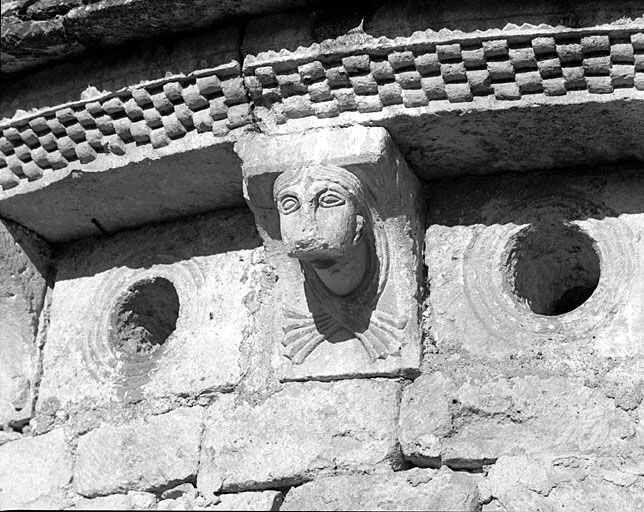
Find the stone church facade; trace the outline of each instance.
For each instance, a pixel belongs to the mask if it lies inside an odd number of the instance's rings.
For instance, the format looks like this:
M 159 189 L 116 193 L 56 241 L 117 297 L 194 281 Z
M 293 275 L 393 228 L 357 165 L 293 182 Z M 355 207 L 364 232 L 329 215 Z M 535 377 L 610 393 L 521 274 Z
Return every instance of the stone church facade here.
M 273 510 L 640 511 L 644 506 L 644 10 L 638 1 L 334 2 L 277 0 L 224 2 L 3 0 L 0 172 L 0 508 L 211 510 Z

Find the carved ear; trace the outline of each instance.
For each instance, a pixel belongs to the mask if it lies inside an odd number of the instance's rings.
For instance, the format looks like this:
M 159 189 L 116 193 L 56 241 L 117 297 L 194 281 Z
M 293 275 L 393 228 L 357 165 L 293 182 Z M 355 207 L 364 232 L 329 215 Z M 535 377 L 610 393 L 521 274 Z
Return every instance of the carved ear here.
M 356 232 L 353 240 L 353 244 L 357 244 L 360 240 L 362 236 L 362 232 L 364 227 L 364 218 L 362 215 L 358 214 L 357 216 L 356 214 Z

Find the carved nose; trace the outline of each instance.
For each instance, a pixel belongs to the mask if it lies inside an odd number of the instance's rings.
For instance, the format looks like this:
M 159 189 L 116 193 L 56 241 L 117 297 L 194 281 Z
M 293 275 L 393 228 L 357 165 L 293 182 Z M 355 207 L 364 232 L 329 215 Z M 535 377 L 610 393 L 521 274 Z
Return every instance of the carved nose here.
M 301 222 L 299 226 L 298 235 L 298 240 L 309 240 L 313 238 L 317 235 L 317 228 L 315 220 L 315 209 L 308 205 L 304 205 L 302 209 Z

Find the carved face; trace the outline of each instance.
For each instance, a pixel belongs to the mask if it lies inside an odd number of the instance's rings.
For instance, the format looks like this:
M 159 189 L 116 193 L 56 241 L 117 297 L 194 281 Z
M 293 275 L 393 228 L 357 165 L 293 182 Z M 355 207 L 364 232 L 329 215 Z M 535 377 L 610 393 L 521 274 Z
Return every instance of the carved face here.
M 281 234 L 289 255 L 296 258 L 321 264 L 332 264 L 344 256 L 361 241 L 364 219 L 354 195 L 349 191 L 349 187 L 342 184 L 342 176 L 333 176 L 328 169 L 309 168 L 296 173 L 282 175 L 280 182 L 276 183 L 275 198 L 280 216 Z

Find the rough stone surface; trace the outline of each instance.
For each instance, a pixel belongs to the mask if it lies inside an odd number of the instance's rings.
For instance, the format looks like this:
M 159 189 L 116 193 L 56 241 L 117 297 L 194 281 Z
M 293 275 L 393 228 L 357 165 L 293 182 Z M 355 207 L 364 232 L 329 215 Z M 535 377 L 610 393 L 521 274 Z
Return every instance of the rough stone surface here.
M 292 489 L 287 495 L 281 510 L 419 510 L 478 511 L 480 506 L 477 482 L 481 480 L 481 476 L 464 473 L 456 473 L 446 468 L 438 470 L 414 468 L 410 470 L 386 475 L 351 475 L 321 478 Z
M 72 457 L 71 452 L 65 441 L 64 429 L 58 429 L 45 435 L 17 440 L 0 446 L 0 506 L 3 510 L 29 508 L 61 508 L 66 504 L 65 489 L 72 480 Z
M 283 498 L 282 493 L 277 491 L 264 491 L 262 492 L 247 492 L 232 494 L 223 494 L 219 496 L 219 502 L 211 508 L 215 510 L 237 510 L 241 511 L 245 510 L 254 511 L 267 511 L 280 510 Z
M 295 484 L 309 480 L 316 475 L 353 470 L 366 471 L 386 470 L 399 465 L 400 461 L 396 438 L 396 412 L 400 385 L 393 381 L 344 381 L 335 383 L 289 383 L 282 391 L 260 404 L 236 403 L 232 396 L 224 396 L 209 408 L 197 485 L 201 492 L 207 495 L 222 489 L 227 491 L 257 489 Z
M 18 432 L 17 432 L 10 430 L 6 431 L 2 430 L 4 431 L 0 431 L 0 446 L 1 446 L 12 441 L 14 441 L 22 438 L 22 435 Z
M 631 463 L 609 462 L 571 456 L 550 459 L 546 457 L 504 456 L 499 459 L 479 485 L 484 511 L 501 510 L 541 510 L 546 511 L 588 509 L 607 512 L 615 510 L 633 511 L 640 510 L 644 504 L 644 479 L 641 473 L 641 465 Z
M 207 499 L 201 496 L 184 496 L 172 499 L 164 499 L 158 503 L 156 510 L 188 510 L 223 511 L 227 510 L 238 511 L 270 511 L 279 510 L 283 500 L 283 496 L 281 492 L 277 491 L 262 491 L 258 492 L 243 492 L 213 496 Z
M 404 455 L 414 462 L 425 465 L 435 465 L 440 462 L 454 468 L 474 469 L 492 463 L 502 456 L 522 453 L 561 456 L 635 457 L 643 451 L 636 437 L 635 421 L 599 390 L 586 387 L 581 383 L 560 377 L 547 379 L 535 377 L 519 377 L 511 379 L 499 379 L 492 382 L 467 382 L 459 386 L 442 374 L 422 377 L 405 389 L 400 416 L 401 444 Z
M 452 30 L 462 33 L 517 27 L 526 24 L 570 27 L 601 25 L 624 20 L 636 19 L 644 14 L 642 7 L 635 1 L 618 1 L 607 4 L 601 0 L 584 1 L 572 0 L 562 4 L 547 0 L 536 0 L 528 4 L 511 0 L 503 0 L 487 3 L 483 5 L 468 1 L 457 3 L 444 0 L 429 4 L 416 0 L 404 0 L 396 2 L 363 3 L 348 1 L 341 7 L 333 5 L 327 9 L 319 9 L 297 13 L 292 12 L 261 17 L 251 21 L 245 35 L 243 49 L 245 53 L 255 54 L 264 51 L 296 50 L 300 46 L 306 47 L 312 43 L 334 38 L 347 34 L 357 39 L 364 34 L 376 37 L 412 36 L 415 32 L 431 30 L 437 32 Z
M 74 504 L 71 510 L 147 510 L 155 508 L 157 501 L 157 496 L 151 493 L 136 491 L 131 491 L 126 494 L 116 494 L 107 496 L 103 496 L 89 499 L 85 498 L 76 499 Z
M 48 342 L 44 352 L 44 377 L 40 390 L 39 413 L 47 415 L 60 411 L 91 415 L 102 411 L 110 417 L 124 414 L 123 406 L 145 400 L 142 405 L 157 407 L 188 397 L 193 398 L 216 391 L 230 391 L 241 378 L 240 346 L 251 321 L 247 308 L 254 307 L 255 290 L 263 284 L 249 279 L 249 274 L 261 257 L 261 251 L 251 218 L 247 212 L 228 212 L 199 217 L 187 223 L 170 224 L 121 234 L 110 238 L 81 241 L 62 256 L 53 296 Z M 178 296 L 179 309 L 176 325 L 166 342 L 145 342 L 145 336 L 154 335 L 154 326 L 145 328 L 145 308 L 140 312 L 143 323 L 139 326 L 137 319 L 118 318 L 117 313 L 131 314 L 121 308 L 134 285 L 162 280 L 168 286 L 150 291 L 152 304 L 163 299 L 167 289 Z M 143 334 L 142 345 L 127 340 L 127 332 Z M 147 318 L 162 321 L 160 309 L 152 309 Z M 116 334 L 120 328 L 126 340 L 124 345 Z
M 423 375 L 414 381 L 414 383 L 406 388 L 402 398 L 399 421 L 400 425 L 400 440 L 402 452 L 406 458 L 416 465 L 440 467 L 441 459 L 442 439 L 452 432 L 452 401 L 457 389 L 455 383 L 439 372 L 429 375 Z
M 217 12 L 254 14 L 290 2 L 217 2 L 201 6 L 142 0 L 3 0 L 0 144 L 0 215 L 55 243 L 57 276 L 48 273 L 49 249 L 35 236 L 9 222 L 0 227 L 0 440 L 0 508 L 211 510 L 259 509 L 293 509 L 541 510 L 639 511 L 644 508 L 644 174 L 644 10 L 637 0 L 550 0 L 347 2 L 235 22 L 175 38 L 174 29 L 203 27 Z M 351 351 L 336 353 L 346 340 L 329 318 L 349 332 L 388 341 L 404 328 L 403 345 L 415 349 L 388 368 L 396 343 L 374 351 L 376 362 L 367 364 Z M 337 344 L 311 365 L 319 346 L 292 365 L 300 347 L 283 341 L 319 342 L 309 334 L 326 332 Z M 385 317 L 378 335 L 356 321 L 382 312 L 381 305 L 396 305 L 413 323 Z M 93 54 L 33 72 L 5 74 L 93 48 Z M 164 38 L 115 50 L 101 47 L 129 40 L 135 30 L 140 38 L 163 34 Z M 295 289 L 302 315 L 286 326 L 283 306 L 293 303 Z M 188 218 L 203 211 L 243 206 L 243 190 L 254 212 L 229 211 Z M 411 185 L 413 173 L 427 184 L 424 192 Z M 424 240 L 421 226 L 425 201 L 429 210 Z M 289 275 L 280 260 L 296 262 Z
M 168 486 L 174 482 L 188 479 L 196 474 L 199 462 L 199 451 L 202 429 L 203 407 L 180 408 L 164 415 L 148 417 L 144 420 L 121 426 L 104 425 L 79 438 L 74 471 L 74 489 L 80 494 L 89 497 L 136 490 L 141 491 L 156 490 Z
M 52 275 L 51 252 L 47 244 L 34 234 L 14 223 L 0 220 L 0 321 L 1 325 L 0 332 L 0 425 L 21 425 L 31 417 L 34 398 L 34 387 L 37 383 L 39 348 L 36 339 L 48 281 Z

